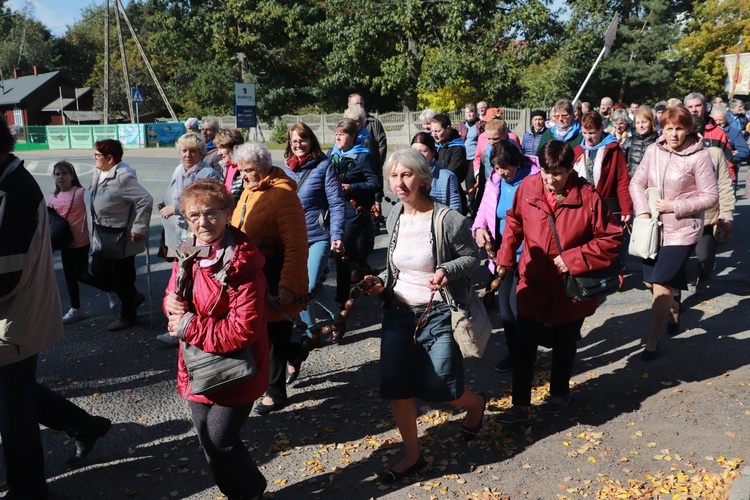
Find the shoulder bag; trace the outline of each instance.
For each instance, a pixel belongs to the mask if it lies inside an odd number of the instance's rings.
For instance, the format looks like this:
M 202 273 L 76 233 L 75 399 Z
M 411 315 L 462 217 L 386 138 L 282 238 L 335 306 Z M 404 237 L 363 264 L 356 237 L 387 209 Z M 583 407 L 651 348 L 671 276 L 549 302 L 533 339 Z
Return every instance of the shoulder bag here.
M 483 355 L 492 332 L 492 326 L 488 315 L 483 303 L 474 290 L 469 286 L 467 304 L 451 303 L 453 302 L 446 288 L 443 293 L 451 309 L 451 319 L 454 339 L 461 351 L 463 358 L 479 357 Z M 434 234 L 436 248 L 437 265 L 441 265 L 441 249 L 443 245 L 443 221 L 449 209 L 443 207 L 436 212 Z
M 128 237 L 128 227 L 112 227 L 101 224 L 98 221 L 94 207 L 94 203 L 98 188 L 98 180 L 95 178 L 96 185 L 92 191 L 91 204 L 92 225 L 91 232 L 90 250 L 92 256 L 113 260 L 117 260 L 125 258 L 126 254 L 126 245 Z
M 604 296 L 616 292 L 619 288 L 619 263 L 616 258 L 609 266 L 603 269 L 594 271 L 590 271 L 577 275 L 571 275 L 568 271 L 564 276 L 564 284 L 566 297 L 581 302 L 591 300 L 600 296 Z M 553 214 L 548 214 L 549 219 L 556 245 L 561 256 L 563 252 L 558 235 Z
M 52 207 L 47 206 L 52 249 L 54 251 L 61 250 L 67 248 L 73 243 L 74 239 L 73 233 L 67 220 L 68 215 L 72 209 L 75 197 L 75 190 L 71 201 L 71 205 L 66 214 L 62 216 Z
M 658 253 L 660 238 L 660 228 L 662 224 L 659 218 L 659 213 L 655 206 L 655 201 L 661 197 L 661 188 L 648 187 L 645 191 L 645 195 L 647 199 L 651 213 L 650 218 L 638 217 L 633 217 L 632 227 L 628 249 L 628 254 L 645 259 L 655 259 Z M 661 182 L 659 166 L 659 158 L 658 151 L 656 151 L 656 163 L 657 185 Z

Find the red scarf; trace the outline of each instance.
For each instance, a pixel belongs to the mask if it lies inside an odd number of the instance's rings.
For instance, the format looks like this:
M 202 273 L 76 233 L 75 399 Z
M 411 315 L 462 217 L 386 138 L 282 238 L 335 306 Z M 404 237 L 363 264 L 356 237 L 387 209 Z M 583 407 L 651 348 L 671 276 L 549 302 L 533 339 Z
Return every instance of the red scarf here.
M 294 173 L 302 165 L 303 165 L 310 159 L 311 155 L 309 153 L 302 157 L 293 156 L 287 159 L 286 164 Z

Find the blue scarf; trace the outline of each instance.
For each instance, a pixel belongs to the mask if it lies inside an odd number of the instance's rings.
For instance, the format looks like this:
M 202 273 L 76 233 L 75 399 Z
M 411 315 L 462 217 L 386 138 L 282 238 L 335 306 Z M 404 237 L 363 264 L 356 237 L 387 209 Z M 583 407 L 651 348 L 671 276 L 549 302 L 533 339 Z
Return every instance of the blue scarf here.
M 363 140 L 367 137 L 371 135 L 368 129 L 366 128 L 362 128 L 359 132 L 357 136 L 357 141 L 359 142 Z
M 597 150 L 606 147 L 608 144 L 619 141 L 610 133 L 605 133 L 602 138 L 602 139 L 599 143 L 595 145 L 590 147 L 586 145 L 585 140 L 581 142 L 581 145 L 584 150 L 589 151 Z
M 465 149 L 465 147 L 464 143 L 460 137 L 456 138 L 449 142 L 444 146 L 436 141 L 436 151 L 440 151 L 443 147 L 449 148 L 454 147 L 460 147 Z
M 364 146 L 360 144 L 355 144 L 352 148 L 345 152 L 342 152 L 335 143 L 331 151 L 331 157 L 333 154 L 337 154 L 342 157 L 350 158 L 354 159 L 358 154 L 363 153 L 369 154 L 369 149 Z
M 556 124 L 551 127 L 551 131 L 555 139 L 558 139 L 566 142 L 572 139 L 581 131 L 580 124 L 576 119 L 574 121 L 570 128 L 563 138 L 559 138 L 557 132 L 557 126 Z

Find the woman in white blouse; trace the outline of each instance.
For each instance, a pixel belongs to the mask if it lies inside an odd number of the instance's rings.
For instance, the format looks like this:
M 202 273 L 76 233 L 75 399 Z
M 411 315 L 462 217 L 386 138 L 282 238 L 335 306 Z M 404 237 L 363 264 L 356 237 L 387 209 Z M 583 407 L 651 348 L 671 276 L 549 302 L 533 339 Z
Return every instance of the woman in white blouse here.
M 392 153 L 385 167 L 385 178 L 391 190 L 401 200 L 393 208 L 387 222 L 390 239 L 387 268 L 379 277 L 365 276 L 365 293 L 385 297 L 386 301 L 382 328 L 380 393 L 383 398 L 391 400 L 395 421 L 404 442 L 405 457 L 378 478 L 382 483 L 393 483 L 414 474 L 426 465 L 418 440 L 416 398 L 429 402 L 446 402 L 453 406 L 468 409 L 461 429 L 465 441 L 473 440 L 480 431 L 486 401 L 483 395 L 473 393 L 464 387 L 462 356 L 452 334 L 450 305 L 467 304 L 469 289 L 469 274 L 479 265 L 478 250 L 472 238 L 469 221 L 459 213 L 433 201 L 430 197 L 432 173 L 423 155 L 411 148 Z M 433 229 L 438 212 L 445 209 L 447 213 L 442 220 L 443 242 L 436 246 Z M 436 266 L 437 257 L 442 264 Z

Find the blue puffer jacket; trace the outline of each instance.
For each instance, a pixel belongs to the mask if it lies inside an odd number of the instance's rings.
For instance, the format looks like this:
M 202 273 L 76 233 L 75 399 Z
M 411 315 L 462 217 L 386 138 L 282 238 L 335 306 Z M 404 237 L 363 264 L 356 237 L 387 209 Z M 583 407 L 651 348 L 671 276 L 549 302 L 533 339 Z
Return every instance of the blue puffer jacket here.
M 346 202 L 336 170 L 326 155 L 318 158 L 311 158 L 293 172 L 287 165 L 283 169 L 286 174 L 297 182 L 297 193 L 300 199 L 305 215 L 308 238 L 308 243 L 314 243 L 320 241 L 328 241 L 343 240 Z M 329 211 L 329 228 L 320 226 L 320 214 Z

